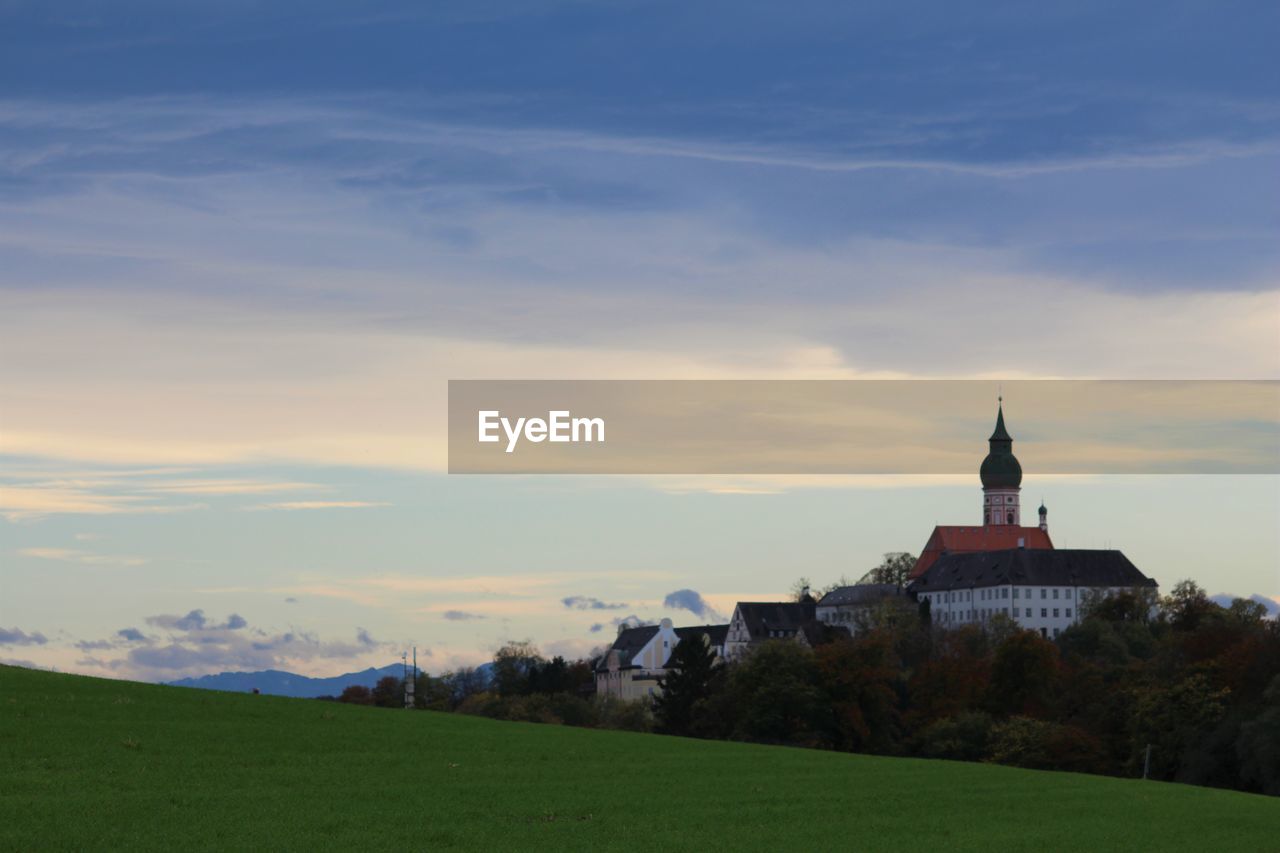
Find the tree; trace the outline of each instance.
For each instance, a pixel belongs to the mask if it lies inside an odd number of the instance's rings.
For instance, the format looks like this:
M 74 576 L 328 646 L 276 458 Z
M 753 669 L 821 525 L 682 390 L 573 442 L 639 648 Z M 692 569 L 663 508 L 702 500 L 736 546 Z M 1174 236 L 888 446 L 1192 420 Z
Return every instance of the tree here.
M 662 692 L 654 702 L 654 709 L 661 731 L 671 734 L 687 735 L 692 733 L 699 706 L 705 702 L 709 695 L 715 667 L 715 655 L 702 635 L 679 640 L 668 662 L 668 673 L 658 682 Z
M 1224 717 L 1229 690 L 1215 689 L 1204 674 L 1197 673 L 1170 685 L 1157 682 L 1137 688 L 1131 723 L 1133 737 L 1130 767 L 1135 774 L 1142 766 L 1147 745 L 1152 745 L 1150 776 L 1157 779 L 1173 780 L 1181 768 L 1184 753 Z
M 1256 719 L 1243 725 L 1236 747 L 1240 763 L 1240 777 L 1245 789 L 1275 796 L 1280 794 L 1280 674 L 1272 680 L 1265 694 L 1266 708 Z
M 1056 647 L 1049 641 L 1030 631 L 1018 631 L 998 646 L 992 663 L 991 680 L 988 692 L 988 706 L 997 713 L 1022 714 L 1038 711 L 1047 703 L 1049 690 L 1057 669 L 1058 655 Z
M 543 659 L 537 648 L 529 641 L 509 642 L 496 652 L 493 661 L 493 681 L 499 695 L 504 697 L 527 694 L 531 688 L 529 673 L 542 664 Z
M 760 742 L 809 746 L 827 746 L 833 739 L 833 721 L 830 700 L 824 690 L 814 654 L 809 648 L 788 640 L 772 640 L 759 645 L 743 660 L 731 667 L 728 688 L 731 701 L 736 708 L 736 719 L 731 736 Z
M 390 708 L 403 707 L 404 703 L 404 681 L 394 676 L 385 676 L 378 681 L 372 691 L 372 703 L 380 707 L 386 707 Z
M 880 564 L 866 573 L 857 583 L 862 584 L 894 584 L 902 587 L 907 582 L 908 576 L 916 562 L 916 557 L 906 552 L 890 552 L 884 554 Z
M 805 595 L 810 594 L 811 586 L 811 582 L 809 578 L 803 576 L 798 578 L 792 585 L 790 589 L 790 595 L 793 600 L 798 602 L 802 600 Z
M 1207 616 L 1220 612 L 1222 608 L 1210 601 L 1205 590 L 1192 580 L 1188 579 L 1179 582 L 1162 602 L 1162 607 L 1175 631 L 1194 631 Z
M 338 699 L 339 702 L 361 705 L 374 705 L 373 695 L 369 688 L 362 685 L 348 685 L 342 692 Z
M 1150 624 L 1160 605 L 1158 593 L 1152 587 L 1136 587 L 1116 593 L 1100 590 L 1083 589 L 1080 593 L 1080 615 L 1082 619 L 1098 619 L 1108 622 L 1120 622 Z
M 830 698 L 840 748 L 861 752 L 893 752 L 899 737 L 898 685 L 902 668 L 894 650 L 893 638 L 889 632 L 876 630 L 848 640 L 825 644 L 815 651 L 825 690 Z

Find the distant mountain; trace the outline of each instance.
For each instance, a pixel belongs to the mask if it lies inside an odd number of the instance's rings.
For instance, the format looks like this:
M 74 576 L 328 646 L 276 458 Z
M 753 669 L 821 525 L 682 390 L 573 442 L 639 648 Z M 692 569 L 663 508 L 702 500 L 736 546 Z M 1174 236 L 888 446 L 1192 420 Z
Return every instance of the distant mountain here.
M 173 686 L 189 687 L 237 692 L 251 692 L 256 688 L 261 694 L 305 698 L 310 698 L 329 695 L 338 696 L 347 686 L 360 685 L 371 688 L 382 678 L 388 676 L 403 677 L 404 667 L 398 662 L 381 668 L 373 668 L 326 678 L 315 678 L 277 670 L 270 670 L 254 672 L 227 672 L 166 682 Z
M 277 670 L 250 672 L 227 672 L 166 682 L 168 685 L 235 692 L 251 692 L 256 688 L 261 694 L 303 698 L 340 695 L 347 686 L 359 685 L 371 688 L 383 677 L 392 676 L 398 679 L 403 677 L 403 665 L 398 662 L 381 668 L 373 668 L 326 678 L 315 678 Z M 475 669 L 487 682 L 492 676 L 492 663 L 485 663 Z

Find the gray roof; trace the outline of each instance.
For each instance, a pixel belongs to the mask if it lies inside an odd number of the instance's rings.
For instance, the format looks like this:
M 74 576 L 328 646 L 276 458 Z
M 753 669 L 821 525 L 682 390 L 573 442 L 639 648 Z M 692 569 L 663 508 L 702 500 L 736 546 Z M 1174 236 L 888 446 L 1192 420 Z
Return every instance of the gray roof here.
M 804 605 L 797 602 L 739 602 L 736 607 L 743 619 L 751 638 L 759 638 L 771 636 L 773 631 L 779 631 L 786 635 L 792 635 L 798 631 L 807 619 Z
M 596 663 L 596 671 L 608 671 L 609 653 L 618 651 L 619 669 L 637 668 L 631 661 L 659 631 L 658 624 L 625 629 L 619 633 L 609 650 Z M 727 636 L 729 625 L 706 625 L 675 628 L 676 636 L 681 640 L 694 636 L 709 635 L 712 647 L 723 647 Z
M 1003 585 L 1116 587 L 1157 586 L 1156 582 L 1143 574 L 1119 550 L 1057 549 L 1022 549 L 944 554 L 922 575 L 909 585 L 910 591 L 917 593 L 965 588 Z
M 897 584 L 859 584 L 839 587 L 828 592 L 818 601 L 818 606 L 856 605 L 873 604 L 886 598 L 897 596 L 903 593 Z
M 632 658 L 659 632 L 659 625 L 650 625 L 625 629 L 619 633 L 608 651 L 600 659 L 596 668 L 600 671 L 607 670 L 610 653 L 617 651 L 619 655 L 618 661 L 620 669 L 631 666 Z
M 710 625 L 679 627 L 675 629 L 677 636 L 682 640 L 695 636 L 708 635 L 712 647 L 723 647 L 727 636 L 729 625 Z

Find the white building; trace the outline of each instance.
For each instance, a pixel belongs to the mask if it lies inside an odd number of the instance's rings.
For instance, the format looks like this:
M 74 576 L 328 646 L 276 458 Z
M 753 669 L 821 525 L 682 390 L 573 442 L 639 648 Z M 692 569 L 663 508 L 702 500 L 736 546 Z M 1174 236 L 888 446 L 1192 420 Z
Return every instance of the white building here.
M 1094 594 L 1108 594 L 1140 587 L 1157 587 L 1156 582 L 1142 574 L 1119 550 L 1043 549 L 1018 548 L 999 551 L 945 554 L 907 588 L 918 600 L 928 603 L 933 624 L 948 627 L 985 623 L 998 614 L 1008 616 L 1023 628 L 1039 631 L 1043 637 L 1055 638 L 1065 629 L 1079 622 L 1081 598 Z
M 625 629 L 620 632 L 608 651 L 599 659 L 595 671 L 597 695 L 605 695 L 627 700 L 650 699 L 662 693 L 657 681 L 668 672 L 667 664 L 678 643 L 690 639 L 707 643 L 717 658 L 723 658 L 725 638 L 728 629 L 727 625 L 710 625 L 675 628 L 671 620 L 664 618 L 660 624 Z
M 861 584 L 838 587 L 824 594 L 816 606 L 816 619 L 827 625 L 842 627 L 854 635 L 866 624 L 872 611 L 884 603 L 906 598 L 904 590 L 895 583 L 881 584 Z

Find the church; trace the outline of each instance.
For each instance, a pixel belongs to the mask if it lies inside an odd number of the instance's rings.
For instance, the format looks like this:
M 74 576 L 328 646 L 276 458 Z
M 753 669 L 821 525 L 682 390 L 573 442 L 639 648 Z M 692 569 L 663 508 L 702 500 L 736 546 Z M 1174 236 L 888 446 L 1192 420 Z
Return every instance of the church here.
M 1039 522 L 1037 527 L 1021 526 L 1020 493 L 1022 469 L 1012 450 L 1012 438 L 1006 429 L 1001 398 L 999 402 L 995 429 L 989 440 L 989 452 L 983 461 L 979 472 L 983 490 L 982 524 L 966 526 L 936 526 L 926 543 L 909 575 L 909 580 L 921 577 L 943 554 L 1002 550 L 1017 547 L 1040 549 L 1054 549 L 1048 532 L 1047 509 L 1042 503 L 1038 510 Z
M 981 524 L 972 526 L 936 526 L 910 573 L 908 590 L 918 601 L 927 602 L 934 623 L 946 627 L 984 622 L 1001 613 L 1023 627 L 1055 639 L 1062 631 L 1079 621 L 1082 597 L 1157 586 L 1117 550 L 1056 549 L 1048 534 L 1047 509 L 1042 503 L 1038 510 L 1039 526 L 1027 527 L 1021 525 L 1020 500 L 1022 469 L 1012 450 L 1013 439 L 1006 428 L 1001 398 L 994 431 L 989 439 L 989 451 L 979 468 L 983 494 Z

